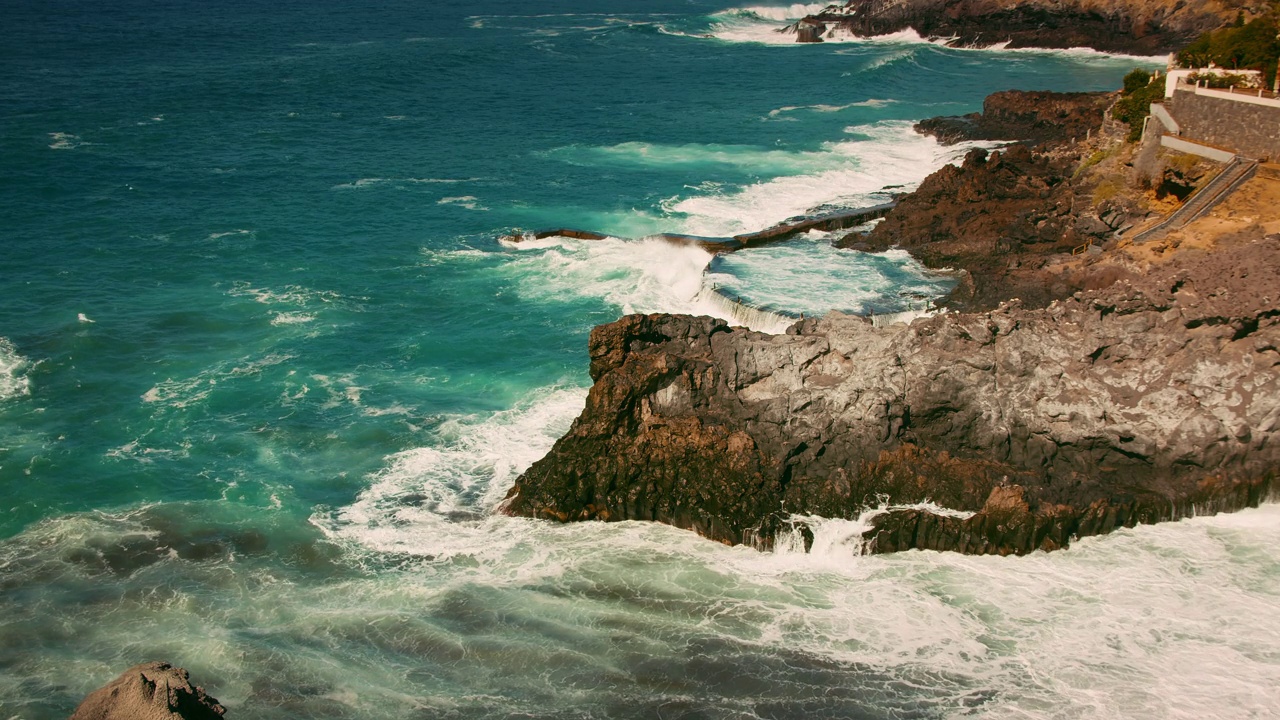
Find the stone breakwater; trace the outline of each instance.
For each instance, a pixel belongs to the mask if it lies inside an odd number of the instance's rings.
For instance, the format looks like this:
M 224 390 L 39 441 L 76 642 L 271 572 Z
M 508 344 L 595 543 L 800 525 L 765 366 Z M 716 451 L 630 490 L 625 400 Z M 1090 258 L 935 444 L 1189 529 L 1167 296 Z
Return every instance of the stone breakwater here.
M 1187 251 L 1151 271 L 1032 310 L 1012 301 L 988 312 L 936 316 L 882 329 L 839 313 L 795 324 L 784 336 L 750 332 L 711 318 L 663 315 L 631 316 L 593 330 L 590 343 L 592 387 L 583 413 L 550 453 L 518 479 L 503 506 L 508 513 L 565 521 L 642 519 L 666 522 L 720 541 L 768 547 L 794 514 L 853 519 L 874 506 L 929 502 L 966 513 L 937 513 L 918 508 L 880 513 L 865 536 L 868 552 L 888 552 L 913 548 L 1008 554 L 1063 547 L 1074 537 L 1098 534 L 1120 527 L 1255 505 L 1270 494 L 1280 459 L 1280 311 L 1276 311 L 1274 278 L 1280 277 L 1280 235 L 1222 242 L 1212 253 Z

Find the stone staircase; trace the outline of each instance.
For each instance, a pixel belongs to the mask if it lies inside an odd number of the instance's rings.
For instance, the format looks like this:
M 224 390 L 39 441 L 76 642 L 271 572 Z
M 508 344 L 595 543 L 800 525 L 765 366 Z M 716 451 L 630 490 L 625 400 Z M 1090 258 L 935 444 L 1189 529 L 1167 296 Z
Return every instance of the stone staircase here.
M 1259 165 L 1258 161 L 1236 155 L 1227 165 L 1220 174 L 1202 188 L 1193 194 L 1189 200 L 1159 223 L 1132 237 L 1132 242 L 1138 243 L 1155 238 L 1170 230 L 1182 227 L 1206 214 L 1215 207 L 1256 174 Z

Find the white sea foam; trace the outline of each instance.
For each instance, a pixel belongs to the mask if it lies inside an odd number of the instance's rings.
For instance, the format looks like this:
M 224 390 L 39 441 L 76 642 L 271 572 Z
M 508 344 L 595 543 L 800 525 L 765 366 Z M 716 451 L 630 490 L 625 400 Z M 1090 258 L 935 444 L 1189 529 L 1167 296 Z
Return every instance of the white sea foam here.
M 488 208 L 479 205 L 477 197 L 469 195 L 464 196 L 444 197 L 437 201 L 437 205 L 453 205 L 465 208 L 471 210 L 487 210 Z
M 678 678 L 678 701 L 704 693 L 719 703 L 760 704 L 759 683 L 775 680 L 783 690 L 769 700 L 819 703 L 836 688 L 855 687 L 860 708 L 885 716 L 1044 720 L 1087 718 L 1207 720 L 1274 717 L 1280 701 L 1280 617 L 1273 611 L 1280 588 L 1280 506 L 1131 529 L 1075 542 L 1070 550 L 1002 558 L 915 551 L 886 556 L 859 555 L 866 517 L 843 521 L 803 518 L 815 532 L 814 551 L 762 553 L 707 541 L 671 527 L 639 522 L 559 524 L 473 513 L 551 437 L 540 432 L 549 419 L 561 429 L 581 404 L 582 390 L 562 408 L 550 388 L 504 416 L 462 418 L 433 445 L 440 454 L 409 452 L 392 456 L 352 507 L 317 511 L 311 521 L 370 571 L 322 577 L 225 551 L 196 561 L 182 560 L 166 546 L 188 529 L 272 522 L 280 495 L 272 488 L 252 514 L 218 501 L 176 511 L 166 505 L 68 515 L 38 522 L 0 545 L 6 587 L 35 590 L 0 594 L 0 631 L 16 641 L 73 635 L 85 649 L 81 663 L 110 678 L 142 631 L 184 637 L 174 661 L 220 679 L 219 697 L 232 708 L 246 707 L 285 655 L 291 676 L 317 689 L 317 698 L 290 696 L 303 716 L 338 699 L 360 717 L 397 717 L 451 703 L 495 702 L 509 715 L 536 697 L 543 708 L 569 715 L 607 705 L 621 693 L 671 698 L 652 678 Z M 66 659 L 56 644 L 29 642 L 21 668 L 0 674 L 0 689 L 14 701 L 40 698 L 66 676 Z M 386 672 L 407 660 L 431 673 Z M 548 693 L 547 674 L 566 679 Z M 79 699 L 92 683 L 64 694 Z M 364 662 L 333 662 L 357 654 Z
M 861 207 L 882 203 L 886 184 L 909 188 L 941 165 L 958 160 L 971 146 L 941 147 L 935 140 L 915 133 L 908 122 L 892 121 L 848 128 L 858 139 L 826 144 L 821 150 L 795 153 L 746 147 L 714 146 L 658 146 L 634 142 L 605 148 L 575 148 L 572 156 L 626 164 L 693 165 L 711 162 L 759 166 L 767 162 L 786 175 L 746 187 L 694 185 L 690 195 L 673 197 L 663 202 L 664 216 L 656 217 L 638 211 L 589 227 L 625 235 L 628 228 L 644 228 L 641 234 L 661 231 L 720 237 L 764 229 L 784 218 L 803 215 L 822 205 Z M 511 244 L 521 252 L 506 268 L 517 277 L 521 294 L 540 303 L 554 303 L 566 298 L 597 297 L 618 307 L 621 312 L 679 312 L 711 315 L 767 332 L 779 332 L 793 321 L 782 315 L 744 310 L 707 289 L 701 274 L 712 255 L 696 247 L 678 247 L 656 240 L 626 242 L 618 240 L 584 241 L 552 237 Z M 887 293 L 901 290 L 879 282 L 873 287 L 847 287 L 862 298 L 842 309 L 855 310 Z M 833 307 L 793 306 L 780 302 L 773 306 L 788 312 L 818 314 Z M 923 295 L 936 295 L 935 283 L 919 275 Z M 815 250 L 811 264 L 823 265 L 823 252 L 836 253 L 829 248 Z M 740 253 L 744 259 L 756 250 Z
M 316 315 L 307 313 L 287 312 L 283 312 L 274 314 L 271 320 L 271 325 L 289 325 L 309 323 L 316 319 Z
M 857 314 L 871 314 L 883 324 L 906 322 L 929 313 L 934 300 L 954 287 L 953 278 L 930 273 L 903 249 L 874 254 L 832 248 L 828 234 L 811 233 L 786 243 L 741 251 L 720 258 L 707 273 L 706 281 L 719 287 L 721 293 L 745 298 L 749 304 L 815 316 L 834 310 Z
M 883 107 L 898 102 L 892 99 L 872 99 L 840 105 L 819 104 L 794 106 L 786 106 L 772 110 L 768 114 L 768 118 L 775 119 L 782 115 L 802 111 L 808 111 L 829 113 L 842 111 L 850 108 L 861 107 L 869 107 L 876 108 Z
M 788 25 L 806 16 L 820 13 L 827 5 L 793 5 L 773 8 L 734 8 L 713 15 L 714 23 L 706 35 L 686 34 L 692 37 L 708 37 L 724 41 L 813 48 L 813 44 L 797 43 L 795 33 L 779 32 Z M 1086 61 L 1098 60 L 1134 62 L 1145 65 L 1165 65 L 1168 56 L 1141 56 L 1105 52 L 1083 47 L 1064 49 L 1031 48 L 1009 49 L 1007 41 L 983 46 L 966 46 L 952 45 L 956 38 L 940 37 L 923 37 L 914 27 L 876 36 L 862 36 L 851 33 L 837 26 L 830 28 L 824 38 L 825 43 L 852 43 L 862 45 L 886 45 L 919 44 L 947 47 L 958 50 L 998 53 L 1028 53 L 1067 56 Z M 880 66 L 874 64 L 867 69 Z
M 47 134 L 52 141 L 48 147 L 57 150 L 68 150 L 77 148 L 89 144 L 81 140 L 80 136 L 74 134 L 61 132 L 54 132 Z
M 825 151 L 794 151 L 742 145 L 700 144 L 666 145 L 643 142 L 627 142 L 612 146 L 566 147 L 552 151 L 549 155 L 572 163 L 593 166 L 605 165 L 697 168 L 716 165 L 742 168 L 767 173 L 799 174 L 841 165 L 846 159 Z
M 250 297 L 260 303 L 270 305 L 287 305 L 302 308 L 314 306 L 346 306 L 367 298 L 359 297 L 348 297 L 334 291 L 314 290 L 298 285 L 287 285 L 279 289 L 257 288 L 244 281 L 236 281 L 227 294 L 233 297 Z
M 90 324 L 96 322 L 91 319 L 84 313 L 78 313 L 77 318 L 78 322 L 86 324 Z
M 143 439 L 139 438 L 119 447 L 107 451 L 106 457 L 118 460 L 131 460 L 143 464 L 151 464 L 160 459 L 180 459 L 189 457 L 193 442 L 189 439 L 182 439 L 175 448 L 150 447 L 143 444 Z
M 16 348 L 11 341 L 4 337 L 0 337 L 0 402 L 30 395 L 30 378 L 26 375 L 30 365 L 29 361 L 18 353 Z
M 1052 55 L 1071 57 L 1087 61 L 1099 60 L 1116 61 L 1132 63 L 1143 65 L 1165 66 L 1169 59 L 1167 55 L 1156 55 L 1148 56 L 1119 53 L 1105 52 L 1086 47 L 1078 47 L 1063 49 L 1025 48 L 1012 49 L 993 47 L 987 48 L 965 48 L 974 50 L 1015 54 Z
M 766 332 L 782 332 L 792 321 L 769 315 L 751 316 L 736 314 L 717 298 L 703 294 L 703 272 L 713 254 L 696 246 L 675 245 L 653 238 L 632 241 L 616 240 L 582 240 L 554 237 L 514 245 L 520 252 L 503 269 L 515 278 L 520 296 L 534 302 L 551 305 L 578 298 L 596 298 L 615 306 L 620 314 L 662 312 L 708 315 Z
M 185 409 L 199 404 L 218 388 L 219 383 L 261 374 L 265 369 L 293 360 L 293 354 L 273 353 L 264 356 L 244 356 L 235 360 L 220 362 L 187 378 L 169 378 L 158 383 L 141 395 L 143 403 L 157 405 L 164 409 Z
M 387 467 L 371 478 L 371 486 L 352 504 L 332 514 L 313 516 L 313 523 L 335 539 L 352 542 L 369 549 L 445 557 L 460 554 L 492 555 L 493 551 L 521 539 L 509 536 L 510 528 L 498 529 L 505 519 L 490 516 L 518 474 L 547 452 L 583 407 L 586 391 L 579 388 L 546 387 L 512 409 L 485 416 L 456 417 L 438 426 L 434 445 L 405 451 L 387 458 Z
M 518 245 L 520 252 L 508 267 L 520 282 L 521 295 L 533 301 L 552 303 L 565 298 L 582 297 L 599 298 L 617 306 L 624 313 L 692 310 L 690 302 L 700 288 L 702 271 L 711 258 L 710 253 L 697 247 L 672 245 L 658 240 L 627 241 L 613 240 L 599 241 L 552 237 Z
M 914 133 L 909 122 L 889 121 L 867 126 L 851 127 L 849 131 L 866 139 L 826 144 L 819 154 L 823 158 L 811 166 L 818 171 L 786 175 L 732 192 L 676 198 L 666 204 L 668 212 L 682 218 L 679 231 L 696 235 L 725 236 L 766 228 L 783 218 L 804 215 L 811 208 L 833 202 L 853 207 L 874 205 L 884 200 L 872 196 L 887 185 L 913 186 L 942 165 L 957 161 L 973 145 L 941 146 L 933 139 Z
M 687 167 L 695 173 L 701 165 L 726 165 L 780 176 L 774 179 L 741 188 L 693 186 L 699 193 L 671 198 L 662 203 L 665 217 L 641 217 L 639 212 L 630 213 L 636 226 L 649 228 L 640 234 L 669 231 L 712 236 L 725 236 L 763 229 L 784 218 L 805 214 L 810 209 L 829 202 L 854 207 L 884 202 L 871 196 L 887 185 L 912 186 L 943 165 L 958 160 L 974 143 L 945 147 L 915 132 L 908 121 L 886 121 L 846 129 L 859 139 L 825 143 L 818 151 L 793 151 L 747 146 L 711 145 L 668 146 L 637 142 L 601 147 L 567 147 L 553 151 L 551 156 L 592 165 Z M 613 223 L 598 230 L 627 234 Z
M 483 178 L 445 178 L 427 177 L 423 178 L 409 177 L 372 177 L 370 178 L 362 178 L 346 183 L 335 185 L 330 189 L 339 190 L 347 190 L 368 188 L 382 186 L 391 186 L 401 188 L 405 186 L 419 185 L 454 184 L 477 182 Z M 404 116 L 391 116 L 387 119 L 403 119 Z
M 776 22 L 800 19 L 807 16 L 820 13 L 833 3 L 794 3 L 789 5 L 771 6 L 751 6 L 721 11 L 718 15 L 725 16 L 732 15 L 753 17 Z
M 249 229 L 232 229 L 234 230 L 215 232 L 206 236 L 206 240 L 219 240 L 229 238 L 247 237 L 252 238 L 254 235 L 254 231 Z
M 795 44 L 795 34 L 780 32 L 783 27 L 801 18 L 821 12 L 827 4 L 793 4 L 785 6 L 757 6 L 727 9 L 711 15 L 712 23 L 706 36 L 726 41 L 772 44 Z
M 1070 550 L 1019 558 L 977 557 L 916 551 L 887 556 L 864 556 L 863 535 L 883 506 L 852 520 L 799 517 L 815 534 L 812 551 L 804 553 L 798 534 L 771 553 L 722 546 L 667 527 L 640 523 L 562 525 L 480 514 L 519 471 L 548 446 L 580 405 L 581 394 L 560 401 L 552 393 L 507 414 L 460 423 L 440 445 L 395 455 L 353 506 L 312 518 L 331 537 L 359 548 L 447 559 L 469 558 L 461 577 L 488 588 L 550 588 L 552 597 L 571 597 L 574 627 L 594 627 L 588 619 L 602 613 L 613 633 L 634 622 L 659 638 L 713 637 L 770 652 L 780 648 L 879 671 L 914 689 L 938 693 L 968 717 L 1049 719 L 1062 717 L 1181 718 L 1268 717 L 1280 701 L 1280 621 L 1272 611 L 1280 580 L 1274 549 L 1280 546 L 1280 506 L 1136 529 L 1077 541 Z M 396 587 L 438 588 L 450 578 L 439 566 L 394 578 Z M 668 651 L 662 643 L 651 651 L 659 657 Z M 547 608 L 529 612 L 549 620 Z

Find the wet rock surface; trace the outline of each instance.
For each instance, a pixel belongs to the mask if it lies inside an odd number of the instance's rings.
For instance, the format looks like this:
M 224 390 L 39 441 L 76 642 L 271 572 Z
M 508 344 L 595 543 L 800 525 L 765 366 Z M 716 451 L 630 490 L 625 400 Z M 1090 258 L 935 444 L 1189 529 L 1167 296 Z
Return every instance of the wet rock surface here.
M 1072 250 L 1088 232 L 1106 235 L 1113 231 L 1107 225 L 1077 230 L 1080 220 L 1076 213 L 1076 189 L 1070 180 L 1072 163 L 1036 154 L 1022 145 L 992 152 L 972 150 L 960 166 L 946 166 L 927 178 L 915 192 L 900 199 L 898 207 L 867 236 L 851 235 L 836 244 L 840 247 L 878 252 L 897 246 L 907 249 L 927 267 L 963 270 L 966 276 L 944 304 L 956 309 L 987 310 L 1014 296 L 1030 306 L 1042 306 L 1053 300 L 1065 298 L 1083 287 L 1072 278 L 1044 270 L 1050 258 Z
M 163 662 L 151 662 L 134 666 L 123 673 L 114 681 L 88 695 L 71 716 L 70 720 L 220 720 L 226 711 L 216 699 L 206 694 L 203 688 L 191 685 L 187 671 Z
M 1108 284 L 1032 310 L 1015 301 L 986 312 L 945 314 L 883 329 L 839 313 L 804 321 L 778 336 L 750 332 L 704 316 L 634 315 L 593 330 L 590 346 L 593 386 L 583 413 L 550 453 L 519 478 L 504 506 L 509 513 L 564 521 L 644 519 L 670 523 L 727 543 L 770 544 L 792 513 L 852 518 L 875 506 L 933 502 L 960 514 L 908 508 L 878 514 L 866 538 L 869 552 L 917 548 L 1003 554 L 1064 547 L 1073 537 L 1099 534 L 1120 527 L 1254 505 L 1269 493 L 1280 457 L 1280 311 L 1276 311 L 1274 278 L 1280 277 L 1280 236 L 1245 235 L 1210 252 L 1186 251 L 1150 273 L 1111 278 Z

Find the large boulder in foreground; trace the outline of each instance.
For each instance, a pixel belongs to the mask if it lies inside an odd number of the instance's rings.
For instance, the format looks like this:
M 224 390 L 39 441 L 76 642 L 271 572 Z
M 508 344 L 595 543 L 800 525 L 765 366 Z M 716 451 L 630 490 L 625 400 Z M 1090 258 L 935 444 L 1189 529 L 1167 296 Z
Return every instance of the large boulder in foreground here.
M 583 413 L 553 449 L 518 479 L 504 506 L 509 513 L 562 521 L 639 519 L 666 522 L 723 542 L 768 545 L 794 515 L 855 519 L 877 506 L 898 508 L 873 517 L 864 548 L 874 553 L 916 548 L 1004 554 L 1062 547 L 1074 537 L 1104 533 L 1119 527 L 1255 505 L 1268 493 L 1280 462 L 1280 324 L 1273 279 L 1280 276 L 1280 235 L 1246 238 L 1208 252 L 1187 250 L 1157 269 L 1035 310 L 1012 303 L 984 313 L 951 313 L 884 328 L 839 313 L 795 324 L 785 336 L 755 333 L 706 317 L 636 314 L 593 330 L 590 346 L 593 385 Z M 919 505 L 928 500 L 950 513 Z
M 207 695 L 203 688 L 191 685 L 187 671 L 163 662 L 151 662 L 134 666 L 103 687 L 89 694 L 73 713 L 70 720 L 220 720 L 226 711 L 216 699 Z

